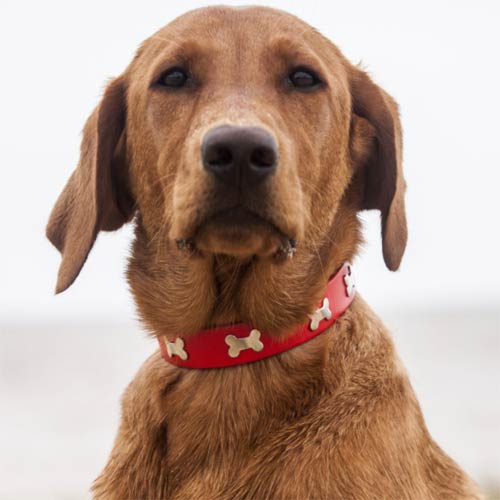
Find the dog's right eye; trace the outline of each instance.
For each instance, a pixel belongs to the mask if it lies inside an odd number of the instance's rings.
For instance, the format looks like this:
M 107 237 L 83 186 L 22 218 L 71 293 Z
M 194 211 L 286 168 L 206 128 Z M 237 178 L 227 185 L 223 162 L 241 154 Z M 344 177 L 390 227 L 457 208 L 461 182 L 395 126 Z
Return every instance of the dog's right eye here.
M 162 74 L 156 83 L 160 86 L 170 88 L 177 88 L 184 87 L 188 81 L 189 78 L 186 72 L 181 68 L 171 68 Z

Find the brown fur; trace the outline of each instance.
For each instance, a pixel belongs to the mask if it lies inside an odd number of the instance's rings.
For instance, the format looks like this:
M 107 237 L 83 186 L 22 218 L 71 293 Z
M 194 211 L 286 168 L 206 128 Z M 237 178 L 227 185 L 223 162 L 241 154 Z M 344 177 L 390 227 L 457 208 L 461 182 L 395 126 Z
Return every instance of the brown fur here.
M 53 210 L 46 233 L 63 255 L 57 290 L 64 290 L 75 280 L 100 230 L 114 230 L 135 216 L 135 239 L 127 276 L 142 319 L 153 335 L 168 333 L 188 335 L 208 326 L 244 321 L 282 337 L 306 320 L 323 294 L 328 277 L 355 254 L 360 240 L 357 212 L 373 208 L 381 212 L 384 261 L 390 270 L 398 269 L 407 241 L 401 150 L 401 130 L 396 103 L 361 70 L 351 65 L 333 44 L 303 22 L 283 12 L 264 8 L 235 9 L 218 7 L 189 12 L 147 39 L 125 72 L 109 84 L 101 102 L 85 126 L 80 163 Z M 298 348 L 259 362 L 225 369 L 191 370 L 167 365 L 158 352 L 148 359 L 124 395 L 120 428 L 110 460 L 92 488 L 96 498 L 231 499 L 235 498 L 436 499 L 480 498 L 475 486 L 429 437 L 415 396 L 385 328 L 358 295 L 350 309 L 329 331 Z M 279 168 L 268 182 L 237 195 L 224 191 L 200 165 L 200 144 L 207 131 L 220 124 L 260 126 L 274 135 L 279 148 Z M 289 89 L 283 78 L 296 66 L 311 67 L 325 83 L 312 93 Z M 153 85 L 164 70 L 183 64 L 194 77 L 187 88 L 166 91 Z M 285 261 L 276 257 L 285 239 L 298 240 L 296 256 Z M 227 224 L 220 215 L 241 205 L 245 215 L 238 224 Z M 193 244 L 188 251 L 179 251 L 174 240 L 191 240 Z

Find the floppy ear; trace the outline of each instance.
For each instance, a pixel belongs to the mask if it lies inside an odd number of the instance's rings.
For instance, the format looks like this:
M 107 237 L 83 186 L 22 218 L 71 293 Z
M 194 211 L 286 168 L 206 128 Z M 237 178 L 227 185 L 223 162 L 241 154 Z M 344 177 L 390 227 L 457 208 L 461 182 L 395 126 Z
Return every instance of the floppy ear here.
M 62 261 L 59 269 L 56 293 L 62 292 L 71 285 L 79 273 L 87 257 L 100 230 L 114 230 L 119 228 L 133 216 L 133 202 L 127 187 L 127 166 L 125 156 L 126 91 L 124 79 L 120 77 L 112 81 L 107 87 L 100 103 L 88 119 L 84 128 L 79 162 L 52 210 L 46 230 L 47 237 L 62 254 Z
M 402 135 L 397 104 L 386 92 L 375 84 L 365 72 L 353 67 L 350 81 L 352 98 L 351 149 L 351 154 L 356 170 L 355 178 L 361 187 L 361 210 L 378 209 L 381 213 L 383 256 L 387 267 L 394 272 L 399 268 L 407 242 L 407 229 L 404 196 L 406 187 L 402 170 Z

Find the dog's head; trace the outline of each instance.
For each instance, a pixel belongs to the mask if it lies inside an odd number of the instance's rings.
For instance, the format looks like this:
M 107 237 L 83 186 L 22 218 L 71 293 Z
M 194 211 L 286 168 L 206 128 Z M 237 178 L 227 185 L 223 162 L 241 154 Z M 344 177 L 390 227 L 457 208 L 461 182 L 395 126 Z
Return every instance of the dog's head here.
M 396 103 L 363 72 L 345 59 L 335 46 L 311 27 L 289 14 L 266 8 L 211 8 L 193 11 L 175 20 L 143 43 L 127 70 L 107 86 L 102 100 L 85 125 L 79 164 L 52 211 L 46 234 L 62 254 L 57 290 L 64 290 L 75 280 L 100 230 L 115 230 L 136 215 L 136 239 L 128 277 L 145 322 L 155 331 L 166 328 L 196 328 L 216 317 L 226 320 L 250 320 L 257 326 L 279 330 L 302 318 L 314 305 L 328 277 L 345 260 L 351 259 L 359 242 L 357 212 L 366 209 L 380 209 L 384 259 L 390 270 L 398 269 L 406 243 L 403 178 L 401 168 L 401 132 Z M 289 312 L 276 315 L 276 306 Z

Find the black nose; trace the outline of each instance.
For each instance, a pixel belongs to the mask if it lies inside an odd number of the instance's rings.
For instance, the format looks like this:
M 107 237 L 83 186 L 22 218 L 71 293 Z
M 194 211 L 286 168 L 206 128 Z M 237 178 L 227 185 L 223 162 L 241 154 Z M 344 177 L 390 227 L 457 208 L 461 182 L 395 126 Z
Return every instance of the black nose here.
M 254 185 L 264 180 L 274 173 L 277 167 L 278 154 L 276 142 L 270 133 L 261 128 L 223 125 L 210 130 L 205 136 L 201 148 L 202 160 L 205 169 L 215 175 L 218 180 L 234 187 L 242 187 Z

